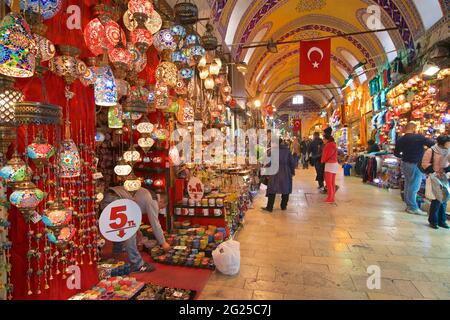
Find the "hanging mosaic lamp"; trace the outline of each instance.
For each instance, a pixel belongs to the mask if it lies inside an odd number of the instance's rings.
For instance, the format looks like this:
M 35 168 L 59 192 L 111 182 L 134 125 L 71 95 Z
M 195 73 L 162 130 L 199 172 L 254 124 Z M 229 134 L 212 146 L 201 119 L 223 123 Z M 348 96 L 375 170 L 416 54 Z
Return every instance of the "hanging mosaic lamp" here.
M 118 100 L 120 100 L 122 97 L 127 96 L 129 95 L 131 88 L 130 84 L 125 80 L 115 78 L 116 87 L 117 87 L 118 96 Z
M 174 7 L 174 12 L 176 20 L 180 23 L 184 25 L 186 25 L 195 24 L 198 20 L 198 7 L 193 3 L 186 1 L 184 2 L 177 2 Z
M 171 62 L 165 61 L 159 64 L 155 72 L 155 77 L 158 82 L 162 82 L 166 83 L 169 87 L 175 87 L 177 82 L 178 76 L 178 70 L 175 64 Z
M 94 84 L 94 88 L 95 104 L 99 106 L 114 106 L 117 104 L 118 98 L 117 86 L 116 85 L 112 70 L 109 66 L 103 66 L 98 68 L 96 79 Z
M 126 39 L 125 34 L 117 23 L 107 16 L 102 16 L 102 20 L 98 18 L 95 18 L 88 23 L 84 29 L 83 33 L 85 42 L 87 47 L 94 55 L 98 55 L 103 54 L 105 50 L 111 50 L 121 42 L 126 45 Z
M 131 54 L 132 59 L 131 64 L 132 62 L 132 70 L 137 73 L 139 73 L 143 71 L 146 66 L 147 62 L 147 55 L 143 54 L 138 50 L 136 48 L 130 41 L 128 44 L 127 42 L 127 48 Z
M 47 20 L 53 17 L 60 11 L 61 7 L 61 0 L 20 0 L 20 7 L 21 11 L 33 12 L 42 15 L 43 19 Z M 5 0 L 5 2 L 9 7 L 11 4 L 14 0 Z
M 184 64 L 186 60 L 182 52 L 183 51 L 174 51 L 171 56 L 171 59 L 174 64 L 180 69 Z
M 131 173 L 132 169 L 132 167 L 121 158 L 117 164 L 114 168 L 114 172 L 119 176 L 127 176 Z
M 218 45 L 218 40 L 214 33 L 214 27 L 209 23 L 207 23 L 206 27 L 206 31 L 204 35 L 201 38 L 201 42 L 206 51 L 213 51 L 217 49 Z
M 209 72 L 210 74 L 215 76 L 219 75 L 221 67 L 221 62 L 220 64 L 215 60 L 210 66 L 209 68 Z M 220 59 L 219 60 L 220 62 Z
M 153 132 L 154 126 L 148 119 L 147 115 L 144 115 L 144 117 L 142 121 L 138 124 L 136 128 L 139 133 L 144 134 L 149 134 Z
M 186 95 L 188 90 L 187 91 L 187 87 L 183 79 L 179 79 L 175 88 L 175 92 L 179 95 Z
M 154 9 L 153 12 L 149 15 L 148 15 L 146 20 L 144 23 L 145 28 L 153 34 L 154 34 L 160 30 L 162 25 L 162 20 L 160 15 Z M 123 16 L 123 21 L 126 28 L 130 31 L 131 31 L 135 30 L 138 26 L 139 25 L 133 14 L 128 10 L 127 10 Z
M 144 28 L 140 28 L 138 27 L 130 33 L 131 39 L 131 41 L 140 52 L 144 54 L 153 43 L 153 36 L 150 31 Z
M 153 43 L 155 48 L 160 52 L 164 50 L 168 50 L 175 51 L 177 46 L 176 47 L 176 42 L 170 30 L 168 29 L 161 29 L 161 30 L 157 32 L 154 36 L 154 41 Z
M 14 80 L 15 79 L 0 75 L 0 126 L 8 125 L 9 126 L 14 125 L 15 116 L 14 107 L 15 103 L 22 102 L 24 97 L 21 91 L 14 88 Z
M 206 53 L 205 49 L 201 46 L 199 45 L 197 45 L 192 47 L 190 53 L 191 51 L 191 56 L 197 61 L 199 61 Z
M 0 176 L 8 183 L 14 184 L 22 182 L 30 179 L 32 175 L 32 171 L 26 164 L 18 155 L 16 150 L 13 157 L 7 162 L 5 166 L 0 169 Z
M 81 162 L 79 152 L 76 145 L 72 139 L 67 139 L 67 138 L 61 142 L 61 147 L 62 151 L 60 155 L 59 168 L 60 171 L 58 175 L 62 178 L 72 178 L 80 176 L 81 166 Z
M 206 56 L 203 56 L 198 62 L 197 66 L 199 69 L 204 68 L 206 67 L 207 63 L 207 61 Z
M 81 51 L 77 48 L 72 46 L 66 45 L 58 45 L 57 47 L 61 54 L 49 60 L 49 69 L 56 74 L 64 79 L 67 84 L 71 84 L 77 79 L 83 76 L 87 71 L 87 67 L 84 62 L 83 62 L 77 58 Z
M 181 39 L 183 39 L 186 35 L 186 29 L 181 25 L 175 25 L 170 28 L 170 30 L 176 42 L 179 43 Z
M 180 78 L 185 79 L 191 79 L 193 77 L 194 73 L 193 69 L 189 68 L 184 68 L 180 70 L 179 74 Z
M 33 76 L 36 62 L 36 45 L 31 34 L 30 28 L 23 17 L 17 13 L 11 12 L 2 20 L 0 27 L 0 74 L 12 77 L 26 78 Z
M 55 245 L 60 248 L 66 247 L 75 235 L 76 231 L 76 229 L 73 225 L 69 225 L 61 228 L 57 228 L 54 230 L 47 229 L 47 238 L 49 242 Z
M 59 157 L 58 166 L 58 173 L 59 177 L 64 178 L 70 178 L 79 177 L 81 172 L 81 161 L 79 152 L 77 147 L 75 143 L 71 138 L 70 133 L 70 122 L 66 120 L 65 129 L 65 139 L 61 142 L 58 157 Z
M 153 13 L 154 9 L 153 6 L 150 1 L 146 0 L 130 0 L 128 3 L 128 11 L 135 17 L 139 14 L 146 14 L 144 15 L 149 16 Z
M 148 152 L 154 144 L 155 141 L 149 136 L 144 136 L 138 139 L 138 142 L 139 148 L 140 146 L 146 155 Z
M 110 106 L 108 110 L 108 127 L 112 129 L 121 129 L 123 126 L 123 116 L 122 107 L 119 103 L 114 106 Z
M 124 183 L 124 187 L 126 191 L 133 192 L 138 191 L 141 187 L 141 183 L 140 179 L 135 176 L 134 173 L 130 173 L 132 174 L 128 175 Z
M 208 79 L 209 74 L 209 70 L 208 68 L 204 68 L 199 71 L 199 75 L 200 79 L 205 80 L 207 77 Z
M 205 89 L 210 90 L 214 89 L 214 84 L 215 86 L 214 79 L 211 77 L 209 77 L 205 79 L 204 82 Z
M 45 196 L 44 192 L 38 188 L 30 181 L 23 181 L 16 185 L 14 191 L 9 198 L 10 203 L 16 207 L 27 217 L 39 204 L 43 200 Z
M 67 208 L 64 204 L 60 196 L 58 196 L 56 200 L 48 209 L 44 210 L 42 217 L 42 221 L 46 227 L 52 229 L 52 230 L 59 229 L 66 226 L 71 222 L 73 214 L 73 210 L 71 208 Z
M 129 150 L 128 150 L 124 153 L 123 158 L 125 161 L 131 165 L 132 165 L 138 161 L 140 157 L 140 153 L 139 152 L 135 150 L 134 146 L 131 146 Z
M 43 137 L 41 128 L 39 128 L 38 134 L 33 142 L 27 147 L 26 151 L 28 156 L 33 162 L 38 167 L 43 167 L 55 153 L 55 148 L 45 139 Z
M 116 70 L 117 69 L 118 69 L 124 72 L 126 77 L 126 71 L 127 71 L 132 60 L 132 56 L 129 50 L 126 49 L 123 45 L 119 44 L 119 45 L 111 50 L 108 51 L 108 56 L 110 61 Z
M 37 47 L 37 59 L 41 62 L 47 61 L 51 59 L 55 56 L 56 50 L 55 46 L 54 45 L 51 41 L 44 37 L 38 34 L 33 34 L 33 37 Z
M 195 34 L 190 34 L 186 36 L 185 41 L 185 46 L 187 47 L 191 47 L 196 45 L 200 45 L 200 37 Z

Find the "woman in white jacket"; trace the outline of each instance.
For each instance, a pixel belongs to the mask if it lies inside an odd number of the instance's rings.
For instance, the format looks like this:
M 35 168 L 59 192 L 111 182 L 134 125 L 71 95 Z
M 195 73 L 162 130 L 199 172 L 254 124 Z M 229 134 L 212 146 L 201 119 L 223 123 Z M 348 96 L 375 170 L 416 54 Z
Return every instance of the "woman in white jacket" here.
M 448 181 L 446 175 L 449 165 L 449 159 L 450 137 L 447 135 L 442 135 L 437 138 L 437 144 L 427 150 L 424 155 L 422 161 L 422 168 L 426 169 L 432 167 L 432 173 L 430 175 L 432 190 L 434 195 L 434 199 L 431 202 L 429 213 L 429 219 L 430 227 L 434 229 L 441 227 L 446 229 L 450 228 L 446 222 L 447 218 L 446 216 L 447 202 L 449 195 Z

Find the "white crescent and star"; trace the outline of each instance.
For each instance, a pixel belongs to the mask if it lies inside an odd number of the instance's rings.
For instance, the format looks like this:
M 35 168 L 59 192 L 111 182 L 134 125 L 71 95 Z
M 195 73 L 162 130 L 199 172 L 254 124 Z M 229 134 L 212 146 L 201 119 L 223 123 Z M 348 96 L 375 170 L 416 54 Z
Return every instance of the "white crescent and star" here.
M 320 63 L 323 59 L 324 55 L 323 51 L 320 48 L 316 47 L 311 47 L 308 52 L 307 55 L 309 61 L 312 62 L 312 64 L 314 69 L 315 68 L 319 68 L 320 64 Z M 311 60 L 311 55 L 313 52 L 317 52 L 319 53 L 321 57 L 319 61 L 320 62 L 315 61 L 313 62 Z

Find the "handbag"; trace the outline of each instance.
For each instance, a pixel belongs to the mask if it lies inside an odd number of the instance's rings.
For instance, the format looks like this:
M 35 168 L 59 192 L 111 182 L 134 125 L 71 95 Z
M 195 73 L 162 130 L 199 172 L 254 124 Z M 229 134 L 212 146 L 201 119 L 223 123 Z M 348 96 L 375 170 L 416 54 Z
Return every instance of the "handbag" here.
M 419 170 L 423 173 L 427 175 L 433 173 L 434 171 L 433 167 L 434 161 L 434 150 L 432 150 L 432 155 L 431 159 L 430 164 L 427 168 L 425 168 L 422 166 L 422 162 L 419 162 L 418 165 Z

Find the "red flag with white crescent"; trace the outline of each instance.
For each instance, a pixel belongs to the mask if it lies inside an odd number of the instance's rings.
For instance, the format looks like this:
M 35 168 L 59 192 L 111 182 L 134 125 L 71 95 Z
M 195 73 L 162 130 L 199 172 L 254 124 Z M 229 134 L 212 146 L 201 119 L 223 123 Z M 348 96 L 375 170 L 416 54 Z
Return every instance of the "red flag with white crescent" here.
M 331 39 L 324 39 L 326 40 L 310 41 L 300 41 L 300 84 L 307 85 L 323 85 L 331 83 Z
M 294 132 L 298 132 L 301 131 L 301 119 L 294 119 L 293 122 L 293 130 Z

